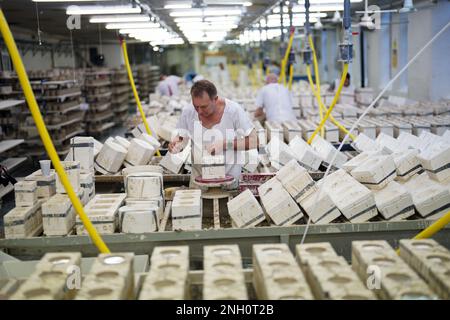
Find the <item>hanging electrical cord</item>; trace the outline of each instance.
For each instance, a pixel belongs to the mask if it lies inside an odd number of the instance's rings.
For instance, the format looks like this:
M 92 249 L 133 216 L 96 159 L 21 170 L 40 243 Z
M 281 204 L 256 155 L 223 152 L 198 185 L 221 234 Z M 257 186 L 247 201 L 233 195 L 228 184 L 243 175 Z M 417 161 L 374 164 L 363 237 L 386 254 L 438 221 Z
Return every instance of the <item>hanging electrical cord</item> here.
M 8 24 L 4 16 L 2 9 L 0 9 L 0 30 L 10 55 L 26 100 L 40 136 L 48 155 L 51 160 L 54 167 L 74 208 L 81 220 L 90 237 L 101 253 L 110 253 L 108 248 L 89 219 L 85 212 L 82 204 L 74 190 L 62 165 L 47 129 L 32 89 L 22 60 Z
M 130 65 L 129 60 L 126 43 L 124 39 L 120 39 L 120 46 L 121 44 L 125 64 L 128 75 L 128 76 L 137 105 L 143 122 L 146 130 L 147 134 L 152 135 L 154 135 L 153 134 L 148 124 L 145 113 L 144 113 L 140 99 L 136 88 L 134 80 L 132 71 Z M 161 156 L 161 155 L 158 149 L 156 152 L 157 156 Z
M 74 83 L 77 79 L 76 78 L 76 66 L 75 53 L 74 49 L 73 36 L 72 31 L 73 30 L 69 29 L 70 37 L 71 47 L 72 61 L 72 65 L 73 77 Z
M 332 158 L 328 167 L 322 179 L 325 179 L 328 175 L 332 166 L 335 162 L 337 155 L 345 144 L 349 136 L 359 124 L 362 119 L 372 110 L 374 106 L 389 88 L 409 67 L 423 52 L 427 48 L 450 26 L 450 21 L 445 26 L 422 47 L 408 62 L 385 86 L 352 126 L 340 144 Z M 450 223 L 450 210 L 444 216 L 437 220 L 414 237 L 414 239 L 422 239 L 430 237 Z M 314 207 L 312 211 L 314 212 L 317 207 L 317 202 L 320 198 L 324 184 L 321 184 L 317 193 Z M 311 218 L 309 216 L 301 242 L 303 244 L 309 229 Z
M 40 22 L 39 13 L 38 4 L 39 3 L 35 2 L 35 7 L 37 23 L 37 29 L 38 41 L 39 45 L 42 45 L 41 35 Z

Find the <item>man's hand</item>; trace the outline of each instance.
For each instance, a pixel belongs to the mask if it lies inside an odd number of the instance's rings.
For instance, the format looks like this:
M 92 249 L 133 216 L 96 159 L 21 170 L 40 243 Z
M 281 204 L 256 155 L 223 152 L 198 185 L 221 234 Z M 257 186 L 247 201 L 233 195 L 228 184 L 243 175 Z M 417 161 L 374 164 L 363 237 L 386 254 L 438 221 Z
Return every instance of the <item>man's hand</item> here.
M 172 153 L 177 153 L 181 152 L 183 147 L 182 144 L 183 140 L 182 138 L 178 136 L 173 141 L 169 143 L 168 148 L 169 152 Z
M 218 140 L 211 144 L 206 147 L 207 152 L 212 155 L 221 154 L 223 154 L 224 148 L 224 143 L 222 140 Z

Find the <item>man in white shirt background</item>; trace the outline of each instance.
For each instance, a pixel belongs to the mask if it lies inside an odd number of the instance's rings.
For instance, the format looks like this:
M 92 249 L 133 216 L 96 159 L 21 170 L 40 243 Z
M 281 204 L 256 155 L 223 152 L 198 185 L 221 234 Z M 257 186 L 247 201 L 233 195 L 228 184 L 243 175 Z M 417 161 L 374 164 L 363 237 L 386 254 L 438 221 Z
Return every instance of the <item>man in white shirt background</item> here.
M 282 121 L 297 120 L 293 109 L 293 100 L 291 92 L 284 86 L 278 83 L 278 76 L 272 73 L 266 76 L 266 85 L 258 91 L 255 104 L 257 108 L 254 115 L 256 119 L 265 118 L 269 121 L 284 122 Z
M 240 176 L 243 163 L 242 151 L 252 149 L 257 147 L 257 136 L 252 123 L 248 116 L 240 105 L 235 102 L 217 95 L 217 90 L 214 84 L 207 80 L 201 80 L 194 83 L 191 89 L 192 104 L 184 108 L 177 124 L 177 131 L 178 135 L 169 144 L 169 152 L 174 153 L 179 152 L 191 140 L 193 144 L 193 154 L 191 182 L 197 177 L 201 175 L 201 156 L 208 154 L 223 154 L 225 157 L 225 165 L 226 173 L 234 177 L 236 186 Z M 196 154 L 195 150 L 200 150 L 200 155 Z
M 170 75 L 168 76 L 164 74 L 163 73 L 160 77 L 160 81 L 157 87 L 157 91 L 160 95 L 165 96 L 175 96 L 179 95 L 179 90 L 178 86 L 183 83 L 183 79 L 180 77 L 174 75 Z

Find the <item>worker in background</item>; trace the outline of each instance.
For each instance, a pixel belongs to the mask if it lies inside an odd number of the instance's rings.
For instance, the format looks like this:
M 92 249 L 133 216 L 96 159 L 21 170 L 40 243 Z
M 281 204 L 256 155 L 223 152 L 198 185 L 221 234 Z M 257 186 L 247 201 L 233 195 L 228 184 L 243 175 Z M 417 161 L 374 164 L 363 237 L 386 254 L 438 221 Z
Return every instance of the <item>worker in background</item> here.
M 165 96 L 175 96 L 179 95 L 179 90 L 178 86 L 183 83 L 183 79 L 177 76 L 173 75 L 168 76 L 164 74 L 163 73 L 160 77 L 160 81 L 157 87 L 157 91 L 160 95 Z
M 267 121 L 273 121 L 280 122 L 292 120 L 297 120 L 293 108 L 293 98 L 291 92 L 284 86 L 278 83 L 278 78 L 276 74 L 271 73 L 266 76 L 266 85 L 258 91 L 256 99 L 256 110 L 253 116 L 257 119 L 261 119 L 265 117 Z
M 241 174 L 241 168 L 244 163 L 243 150 L 249 150 L 257 147 L 257 137 L 256 132 L 251 121 L 243 109 L 238 103 L 217 95 L 217 90 L 214 84 L 207 80 L 201 80 L 194 83 L 191 89 L 192 104 L 184 108 L 177 124 L 177 134 L 173 140 L 169 143 L 169 152 L 174 153 L 179 152 L 186 147 L 187 143 L 192 140 L 193 155 L 192 166 L 191 185 L 196 185 L 192 183 L 196 176 L 201 176 L 201 169 L 202 157 L 210 154 L 214 155 L 223 154 L 225 158 L 225 164 L 226 174 L 233 176 L 235 179 L 235 183 L 232 188 L 237 187 L 238 181 Z

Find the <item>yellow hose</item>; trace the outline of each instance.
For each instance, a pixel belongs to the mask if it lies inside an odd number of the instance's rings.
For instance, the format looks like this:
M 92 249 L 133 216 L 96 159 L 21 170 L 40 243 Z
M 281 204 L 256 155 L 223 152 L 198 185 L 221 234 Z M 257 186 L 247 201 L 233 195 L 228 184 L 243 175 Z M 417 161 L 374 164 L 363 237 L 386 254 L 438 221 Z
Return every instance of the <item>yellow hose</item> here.
M 319 104 L 319 109 L 321 121 L 323 118 L 323 110 L 327 110 L 328 109 L 324 106 L 320 96 L 319 96 L 317 92 L 314 88 L 314 83 L 312 82 L 311 71 L 310 73 L 310 68 L 307 64 L 307 73 L 309 82 L 314 95 Z M 330 114 L 329 118 L 333 124 L 337 126 L 340 130 L 346 134 L 350 133 L 349 132 L 349 131 Z M 356 138 L 353 134 L 349 134 L 350 138 L 353 140 L 357 139 Z M 323 132 L 324 128 L 322 126 L 321 133 L 322 138 L 324 136 L 322 132 Z
M 319 106 L 319 110 L 320 120 L 322 121 L 324 116 L 323 115 L 323 105 L 321 101 L 320 96 L 318 96 L 318 94 L 313 83 L 311 73 L 310 66 L 307 64 L 306 68 L 307 74 L 308 79 L 312 90 L 315 97 L 318 102 Z M 322 133 L 320 134 L 323 138 L 324 136 L 324 128 L 322 127 L 320 131 Z
M 444 215 L 444 216 L 437 220 L 432 224 L 428 227 L 415 236 L 413 239 L 422 239 L 429 238 L 446 226 L 446 225 L 450 223 L 450 211 Z
M 307 144 L 311 144 L 317 133 L 320 131 L 330 115 L 339 97 L 345 82 L 347 73 L 348 73 L 348 65 L 346 62 L 343 67 L 343 71 L 341 79 L 335 96 L 323 119 L 321 121 L 319 125 L 315 130 L 308 140 Z
M 59 177 L 72 204 L 74 208 L 80 217 L 90 237 L 101 253 L 109 253 L 110 251 L 94 227 L 84 211 L 82 204 L 77 195 L 74 191 L 66 174 L 53 144 L 44 122 L 32 89 L 24 66 L 8 24 L 1 9 L 0 10 L 0 31 L 10 54 L 28 105 L 37 128 L 46 150 Z
M 151 130 L 149 126 L 144 112 L 142 106 L 137 90 L 135 84 L 132 72 L 129 61 L 126 44 L 125 40 L 121 40 L 121 44 L 124 57 L 125 65 L 127 70 L 128 76 L 133 92 L 138 108 L 144 124 L 147 134 L 151 135 L 152 136 L 153 135 Z M 157 156 L 161 156 L 161 155 L 158 149 L 156 152 Z
M 283 85 L 286 85 L 286 75 L 285 71 L 287 63 L 291 49 L 294 37 L 294 32 L 291 32 L 290 38 L 289 39 L 288 46 L 286 50 L 284 58 L 282 60 L 281 66 L 281 70 L 280 77 L 278 82 L 281 83 L 281 81 L 283 81 Z
M 289 90 L 292 90 L 293 75 L 293 71 L 294 67 L 292 63 L 290 66 L 289 73 L 289 79 L 288 86 Z

